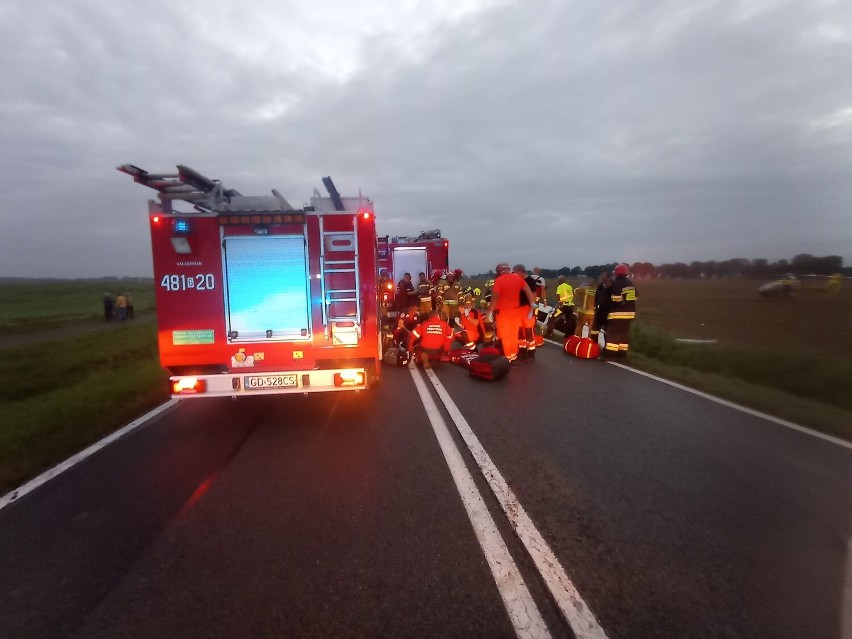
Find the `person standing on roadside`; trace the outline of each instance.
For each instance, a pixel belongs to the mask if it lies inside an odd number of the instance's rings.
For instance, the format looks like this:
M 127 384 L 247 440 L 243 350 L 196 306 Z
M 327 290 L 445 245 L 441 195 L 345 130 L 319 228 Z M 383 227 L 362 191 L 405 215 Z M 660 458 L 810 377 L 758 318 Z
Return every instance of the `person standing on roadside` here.
M 432 283 L 429 281 L 424 272 L 419 272 L 419 281 L 416 288 L 418 296 L 419 310 L 420 313 L 426 316 L 432 311 Z
M 521 358 L 526 359 L 533 359 L 536 350 L 534 330 L 535 326 L 535 303 L 530 304 L 522 290 L 519 295 L 519 303 L 522 310 L 521 314 L 521 328 L 518 335 L 518 353 Z M 523 265 L 519 264 L 513 268 L 513 272 L 523 278 L 533 295 L 533 297 L 537 302 L 540 298 L 537 292 L 540 286 L 539 279 L 534 275 L 527 275 L 526 271 Z
M 118 320 L 122 321 L 126 320 L 126 299 L 124 295 L 120 293 L 115 300 L 115 304 L 116 316 Z
M 564 275 L 558 277 L 557 295 L 558 299 L 558 308 L 563 316 L 563 331 L 566 336 L 573 335 L 576 327 L 576 317 L 574 313 L 575 308 L 574 299 L 574 290 L 572 286 L 568 284 Z
M 592 323 L 590 327 L 589 336 L 594 342 L 598 342 L 600 332 L 606 325 L 609 306 L 612 283 L 612 274 L 608 271 L 604 271 L 600 277 L 600 281 L 595 291 L 594 316 Z
M 103 298 L 104 318 L 106 322 L 112 321 L 114 313 L 115 300 L 111 296 L 109 292 L 106 292 Z
M 613 269 L 614 278 L 610 291 L 606 320 L 606 330 L 605 335 L 606 341 L 605 354 L 610 357 L 614 355 L 619 358 L 625 358 L 629 349 L 629 339 L 630 325 L 635 317 L 637 296 L 634 284 L 628 277 L 629 267 L 625 264 L 620 264 Z
M 495 322 L 497 336 L 502 342 L 504 355 L 512 362 L 517 360 L 518 354 L 518 333 L 523 327 L 523 313 L 532 314 L 535 301 L 533 294 L 523 277 L 516 272 L 509 272 L 508 264 L 502 262 L 498 267 L 487 315 Z M 530 306 L 520 307 L 520 298 L 523 293 Z M 516 265 L 515 270 L 525 271 L 524 265 Z
M 409 308 L 412 298 L 416 295 L 414 285 L 412 281 L 412 277 L 410 273 L 406 272 L 403 276 L 403 279 L 398 283 L 395 304 L 396 310 L 399 312 L 404 312 Z
M 547 295 L 547 287 L 545 278 L 541 274 L 541 268 L 537 266 L 533 268 L 532 275 L 527 279 L 528 283 L 532 280 L 533 284 L 530 284 L 531 289 L 536 299 L 536 301 L 539 305 L 548 306 Z
M 459 283 L 457 274 L 461 271 L 454 271 L 447 274 L 445 279 L 439 283 L 437 295 L 441 301 L 441 315 L 444 320 L 448 322 L 451 326 L 455 325 L 459 312 L 459 301 L 464 299 Z
M 125 293 L 127 319 L 134 319 L 134 310 L 133 299 L 130 292 Z

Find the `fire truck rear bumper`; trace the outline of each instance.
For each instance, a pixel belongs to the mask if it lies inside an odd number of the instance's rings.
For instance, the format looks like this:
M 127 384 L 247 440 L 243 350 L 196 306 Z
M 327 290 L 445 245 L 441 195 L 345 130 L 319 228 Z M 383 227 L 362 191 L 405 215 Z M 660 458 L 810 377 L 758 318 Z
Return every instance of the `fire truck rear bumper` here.
M 188 398 L 248 396 L 284 394 L 301 394 L 315 392 L 356 391 L 368 388 L 369 380 L 369 372 L 364 367 L 321 370 L 272 372 L 248 372 L 190 376 L 173 376 L 169 378 L 172 398 Z

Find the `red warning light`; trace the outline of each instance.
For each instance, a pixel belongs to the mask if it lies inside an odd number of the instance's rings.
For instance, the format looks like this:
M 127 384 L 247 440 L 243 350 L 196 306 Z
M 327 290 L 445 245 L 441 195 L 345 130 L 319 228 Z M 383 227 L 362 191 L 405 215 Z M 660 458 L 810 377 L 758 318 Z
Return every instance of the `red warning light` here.
M 160 217 L 158 216 L 153 216 L 152 218 L 152 222 L 156 224 L 157 223 L 159 223 L 160 219 Z
M 362 211 L 361 213 L 361 217 L 365 220 L 369 220 L 371 215 L 369 211 Z

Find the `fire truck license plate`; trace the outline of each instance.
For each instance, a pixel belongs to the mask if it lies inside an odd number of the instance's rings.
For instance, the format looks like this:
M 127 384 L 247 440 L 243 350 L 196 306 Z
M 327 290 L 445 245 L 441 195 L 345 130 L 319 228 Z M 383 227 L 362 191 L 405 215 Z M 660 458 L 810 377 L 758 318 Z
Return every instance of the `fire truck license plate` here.
M 281 388 L 291 388 L 297 386 L 297 376 L 294 374 L 286 374 L 288 375 L 254 376 L 247 376 L 244 381 L 246 390 L 259 390 Z

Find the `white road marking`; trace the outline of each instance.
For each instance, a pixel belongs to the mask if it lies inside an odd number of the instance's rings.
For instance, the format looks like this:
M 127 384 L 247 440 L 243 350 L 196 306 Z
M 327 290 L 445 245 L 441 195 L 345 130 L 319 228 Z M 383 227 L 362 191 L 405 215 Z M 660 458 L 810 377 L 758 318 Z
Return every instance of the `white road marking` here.
M 841 604 L 841 630 L 840 637 L 843 639 L 852 639 L 852 538 L 847 540 L 846 564 L 845 571 L 844 586 L 841 595 L 842 599 Z
M 609 364 L 682 390 L 734 409 L 772 422 L 809 435 L 852 449 L 852 443 L 839 438 L 816 431 L 811 429 L 735 403 L 697 390 L 689 387 L 619 363 L 610 361 Z M 547 341 L 561 347 L 560 343 L 547 339 Z
M 506 515 L 534 562 L 549 591 L 556 601 L 563 616 L 578 639 L 606 639 L 606 634 L 570 579 L 547 543 L 480 443 L 467 422 L 433 371 L 427 370 L 427 376 L 435 389 Z
M 852 443 L 830 435 L 825 434 L 762 412 L 748 408 L 672 381 L 667 380 L 634 368 L 615 362 L 608 362 L 609 364 L 682 390 L 720 404 L 783 426 L 833 443 L 847 448 L 852 449 Z
M 159 414 L 178 403 L 177 399 L 172 399 L 163 404 L 85 449 L 31 480 L 22 486 L 8 493 L 0 499 L 0 510 L 41 486 L 108 445 L 126 435 Z
M 420 374 L 416 369 L 409 369 L 419 394 L 468 516 L 491 571 L 501 597 L 517 636 L 525 638 L 547 638 L 551 635 L 538 609 L 487 508 L 440 412 Z

